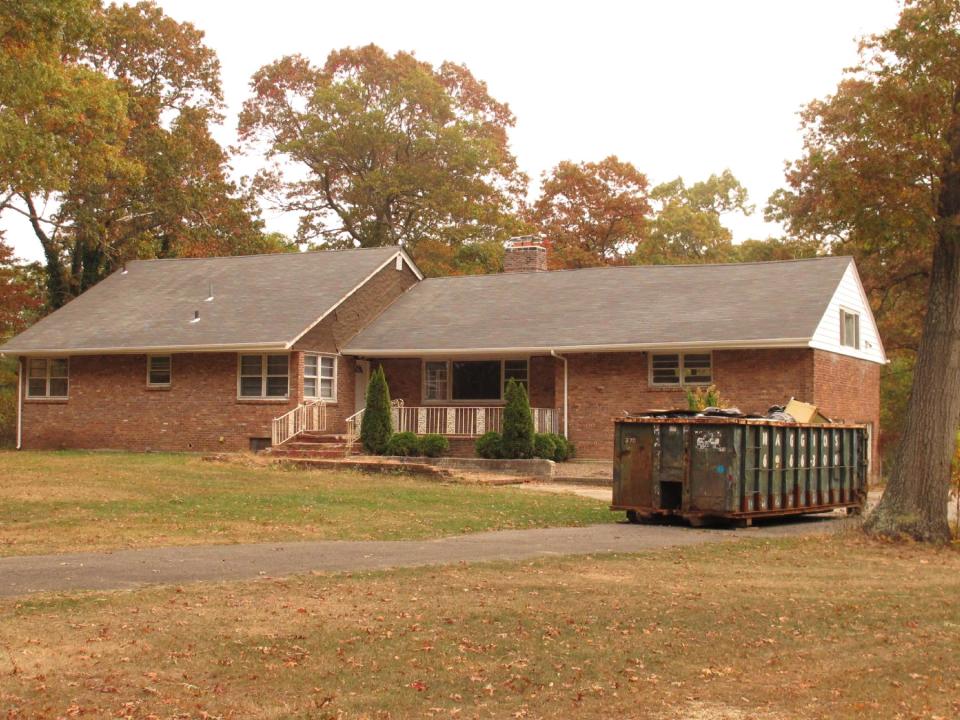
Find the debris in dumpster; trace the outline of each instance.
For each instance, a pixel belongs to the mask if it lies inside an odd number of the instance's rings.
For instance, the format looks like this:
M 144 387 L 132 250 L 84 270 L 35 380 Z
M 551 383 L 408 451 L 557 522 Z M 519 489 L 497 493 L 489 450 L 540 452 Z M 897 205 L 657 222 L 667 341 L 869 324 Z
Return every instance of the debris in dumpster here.
M 820 413 L 816 405 L 799 401 L 792 398 L 783 410 L 794 418 L 796 422 L 814 424 L 818 424 L 831 423 L 830 419 Z
M 738 408 L 734 407 L 723 408 L 715 407 L 706 407 L 700 414 L 701 416 L 712 417 L 744 417 L 744 415 Z

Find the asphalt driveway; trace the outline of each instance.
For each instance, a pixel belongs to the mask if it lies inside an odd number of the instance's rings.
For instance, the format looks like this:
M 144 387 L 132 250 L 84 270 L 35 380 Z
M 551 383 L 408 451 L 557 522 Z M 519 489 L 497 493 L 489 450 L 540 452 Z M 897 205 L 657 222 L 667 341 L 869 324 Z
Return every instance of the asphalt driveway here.
M 0 558 L 0 596 L 17 596 L 40 592 L 131 589 L 153 584 L 173 584 L 201 581 L 224 581 L 276 577 L 315 571 L 352 571 L 499 560 L 520 560 L 549 556 L 621 552 L 625 553 L 711 542 L 727 542 L 749 537 L 779 537 L 831 532 L 845 525 L 845 518 L 836 514 L 775 521 L 760 527 L 741 529 L 694 529 L 684 526 L 631 525 L 626 523 L 580 527 L 487 532 L 421 541 L 326 541 L 195 546 L 126 550 L 104 553 L 84 553 Z

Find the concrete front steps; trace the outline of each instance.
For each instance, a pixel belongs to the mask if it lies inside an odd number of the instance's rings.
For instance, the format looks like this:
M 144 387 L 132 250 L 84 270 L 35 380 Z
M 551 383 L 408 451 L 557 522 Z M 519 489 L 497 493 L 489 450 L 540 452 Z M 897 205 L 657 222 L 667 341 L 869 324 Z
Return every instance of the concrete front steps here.
M 271 457 L 290 459 L 341 459 L 361 454 L 361 450 L 358 443 L 350 443 L 347 436 L 313 432 L 306 432 L 279 446 L 270 448 L 268 452 Z

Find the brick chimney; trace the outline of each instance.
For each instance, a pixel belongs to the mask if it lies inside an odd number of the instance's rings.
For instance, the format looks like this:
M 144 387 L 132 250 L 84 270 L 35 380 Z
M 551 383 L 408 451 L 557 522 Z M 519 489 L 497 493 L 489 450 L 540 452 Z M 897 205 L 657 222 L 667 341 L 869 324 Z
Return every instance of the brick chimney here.
M 534 235 L 510 238 L 505 244 L 505 253 L 503 263 L 504 272 L 544 272 L 548 270 L 547 261 L 547 248 Z

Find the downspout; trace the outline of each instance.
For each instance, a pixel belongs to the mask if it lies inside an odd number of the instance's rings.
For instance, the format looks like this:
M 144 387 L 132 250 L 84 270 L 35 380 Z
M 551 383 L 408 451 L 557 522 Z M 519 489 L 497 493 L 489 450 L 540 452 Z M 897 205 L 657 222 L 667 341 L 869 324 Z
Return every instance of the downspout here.
M 17 421 L 16 444 L 16 450 L 22 450 L 22 421 L 23 399 L 23 370 L 24 366 L 22 357 L 17 357 Z
M 558 354 L 552 348 L 549 353 L 553 357 L 562 360 L 563 364 L 563 434 L 565 438 L 569 438 L 568 431 L 568 362 L 566 357 Z

